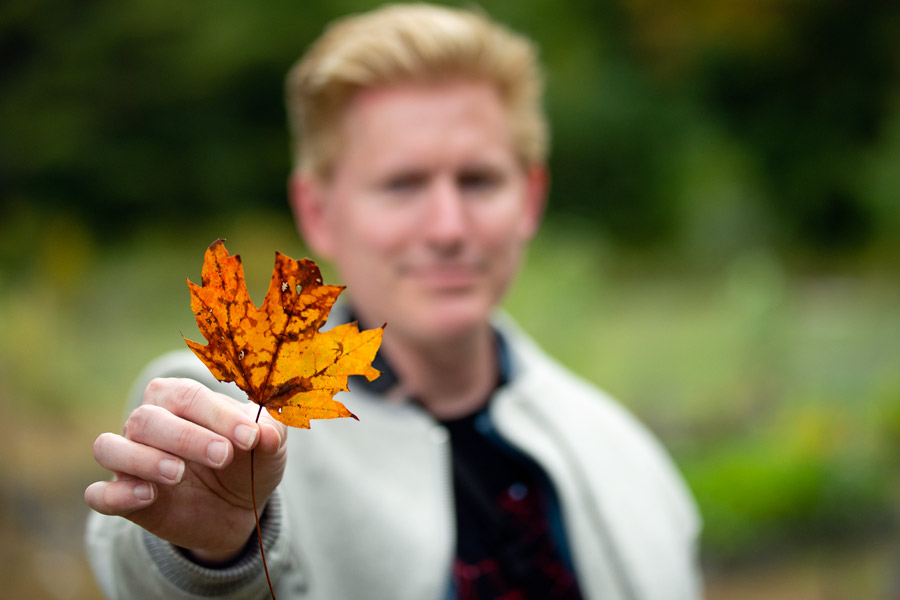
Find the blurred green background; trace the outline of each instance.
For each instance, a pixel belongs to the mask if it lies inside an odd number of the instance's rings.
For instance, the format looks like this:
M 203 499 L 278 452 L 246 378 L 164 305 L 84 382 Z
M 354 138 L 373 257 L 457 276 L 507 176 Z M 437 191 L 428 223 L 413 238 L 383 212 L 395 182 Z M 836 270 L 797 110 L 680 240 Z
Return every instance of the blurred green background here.
M 552 188 L 547 220 L 506 307 L 546 348 L 575 370 L 614 394 L 658 434 L 682 469 L 705 517 L 703 552 L 709 598 L 900 598 L 900 60 L 900 4 L 870 0 L 756 0 L 752 2 L 615 0 L 497 0 L 481 4 L 491 15 L 538 40 L 547 67 L 548 105 L 553 127 Z M 363 0 L 136 2 L 8 0 L 0 6 L 0 452 L 0 571 L 8 597 L 75 599 L 98 597 L 82 556 L 83 487 L 104 474 L 91 460 L 91 443 L 98 432 L 120 430 L 125 392 L 144 363 L 196 334 L 184 279 L 198 280 L 203 251 L 218 236 L 243 257 L 252 297 L 262 300 L 275 250 L 297 257 L 307 254 L 294 232 L 284 193 L 289 163 L 282 90 L 284 72 L 331 17 L 375 6 Z

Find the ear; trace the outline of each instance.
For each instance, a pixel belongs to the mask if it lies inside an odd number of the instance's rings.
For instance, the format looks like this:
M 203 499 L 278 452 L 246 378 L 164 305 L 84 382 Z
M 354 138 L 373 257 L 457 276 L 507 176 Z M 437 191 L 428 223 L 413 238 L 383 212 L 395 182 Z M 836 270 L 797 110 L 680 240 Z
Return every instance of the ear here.
M 527 167 L 526 180 L 526 208 L 522 228 L 523 237 L 530 240 L 537 232 L 541 224 L 545 209 L 549 182 L 549 173 L 545 164 L 535 164 Z
M 299 171 L 293 171 L 290 177 L 288 187 L 290 203 L 298 231 L 310 249 L 316 254 L 327 259 L 332 258 L 334 243 L 331 231 L 326 194 L 326 185 L 317 178 Z

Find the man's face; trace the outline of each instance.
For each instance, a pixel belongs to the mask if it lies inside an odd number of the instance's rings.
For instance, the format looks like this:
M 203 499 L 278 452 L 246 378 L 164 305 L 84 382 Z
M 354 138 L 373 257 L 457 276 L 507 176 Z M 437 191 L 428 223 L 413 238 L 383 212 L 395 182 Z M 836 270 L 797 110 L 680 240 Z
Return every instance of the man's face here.
M 461 82 L 437 86 L 400 85 L 363 91 L 353 100 L 345 116 L 342 146 L 330 181 L 307 180 L 295 201 L 304 235 L 314 250 L 334 262 L 362 319 L 370 326 L 387 322 L 390 334 L 418 343 L 439 343 L 483 329 L 518 267 L 524 246 L 537 229 L 543 204 L 544 178 L 541 168 L 525 169 L 515 155 L 507 113 L 494 89 L 486 84 Z

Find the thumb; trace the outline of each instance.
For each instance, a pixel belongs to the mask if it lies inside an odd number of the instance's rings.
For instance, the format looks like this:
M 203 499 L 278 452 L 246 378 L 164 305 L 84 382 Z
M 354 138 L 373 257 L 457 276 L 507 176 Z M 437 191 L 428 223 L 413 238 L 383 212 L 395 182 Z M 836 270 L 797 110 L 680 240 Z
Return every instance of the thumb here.
M 260 452 L 268 454 L 273 454 L 278 452 L 284 448 L 287 440 L 287 426 L 277 421 L 265 410 L 263 410 L 258 421 L 260 432 L 260 438 L 257 448 Z

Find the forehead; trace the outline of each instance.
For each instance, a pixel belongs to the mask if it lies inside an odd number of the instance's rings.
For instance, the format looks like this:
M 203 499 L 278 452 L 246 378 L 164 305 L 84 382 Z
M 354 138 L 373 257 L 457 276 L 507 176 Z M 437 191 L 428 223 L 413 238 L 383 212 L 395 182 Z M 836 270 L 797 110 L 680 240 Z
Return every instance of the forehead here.
M 341 125 L 341 141 L 337 155 L 338 162 L 363 155 L 366 160 L 379 162 L 396 153 L 434 156 L 441 154 L 484 152 L 513 152 L 513 140 L 508 112 L 495 87 L 483 82 L 456 81 L 439 84 L 401 84 L 362 90 L 352 99 L 345 112 Z
M 475 80 L 452 80 L 437 82 L 416 82 L 400 83 L 363 89 L 356 93 L 349 103 L 347 112 L 361 114 L 373 111 L 380 111 L 417 106 L 423 109 L 451 107 L 459 103 L 461 99 L 472 103 L 494 105 L 502 110 L 499 94 L 495 87 L 488 83 Z

